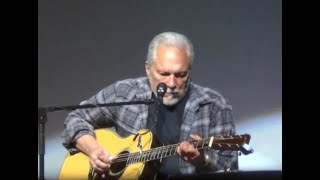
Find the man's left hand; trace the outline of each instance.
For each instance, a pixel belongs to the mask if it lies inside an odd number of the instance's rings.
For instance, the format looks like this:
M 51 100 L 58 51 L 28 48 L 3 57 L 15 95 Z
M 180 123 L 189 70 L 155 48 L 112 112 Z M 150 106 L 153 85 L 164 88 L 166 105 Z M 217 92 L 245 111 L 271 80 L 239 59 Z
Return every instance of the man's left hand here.
M 184 141 L 180 143 L 176 150 L 176 154 L 180 156 L 183 160 L 197 166 L 201 165 L 205 163 L 204 154 L 202 150 L 200 150 L 200 151 L 193 146 L 193 145 L 186 141 Z M 197 141 L 201 140 L 201 137 L 198 135 L 191 135 L 189 136 L 193 139 L 191 140 Z

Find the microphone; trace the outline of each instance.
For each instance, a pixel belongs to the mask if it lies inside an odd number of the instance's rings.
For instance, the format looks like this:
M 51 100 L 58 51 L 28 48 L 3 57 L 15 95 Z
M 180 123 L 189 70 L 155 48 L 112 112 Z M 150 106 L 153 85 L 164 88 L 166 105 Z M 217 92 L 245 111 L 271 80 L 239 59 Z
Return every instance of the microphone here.
M 156 89 L 157 93 L 157 94 L 158 101 L 159 99 L 162 104 L 164 94 L 166 93 L 167 89 L 167 87 L 165 83 L 159 83 L 157 86 L 157 91 Z

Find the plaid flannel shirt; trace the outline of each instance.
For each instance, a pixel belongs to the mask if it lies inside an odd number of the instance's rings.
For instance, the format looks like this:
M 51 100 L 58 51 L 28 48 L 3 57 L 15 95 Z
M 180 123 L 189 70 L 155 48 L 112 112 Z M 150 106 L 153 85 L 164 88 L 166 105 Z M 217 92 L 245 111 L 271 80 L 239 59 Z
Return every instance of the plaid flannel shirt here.
M 79 109 L 71 112 L 67 117 L 64 124 L 65 128 L 62 135 L 63 143 L 64 147 L 71 153 L 79 152 L 75 147 L 75 140 L 85 134 L 90 134 L 95 136 L 94 129 L 103 128 L 113 125 L 115 126 L 118 134 L 125 137 L 142 129 L 146 128 L 148 112 L 148 105 L 141 104 L 135 105 L 113 106 L 97 108 Z M 191 82 L 189 87 L 190 89 L 190 97 L 187 102 L 183 116 L 180 132 L 180 142 L 185 140 L 190 141 L 189 134 L 197 134 L 204 139 L 212 136 L 231 135 L 235 135 L 235 128 L 232 116 L 232 108 L 222 96 L 217 92 L 211 89 L 199 86 Z M 80 104 L 99 104 L 115 102 L 140 101 L 150 99 L 152 95 L 152 91 L 148 79 L 144 77 L 133 79 L 129 79 L 117 82 L 103 89 L 95 95 Z M 206 152 L 211 157 L 213 162 L 210 167 L 196 167 L 191 164 L 180 159 L 180 172 L 183 174 L 192 174 L 204 172 L 223 171 L 227 169 L 238 170 L 238 156 L 236 151 L 225 151 L 222 153 L 217 150 L 207 148 Z M 224 153 L 228 153 L 226 156 Z

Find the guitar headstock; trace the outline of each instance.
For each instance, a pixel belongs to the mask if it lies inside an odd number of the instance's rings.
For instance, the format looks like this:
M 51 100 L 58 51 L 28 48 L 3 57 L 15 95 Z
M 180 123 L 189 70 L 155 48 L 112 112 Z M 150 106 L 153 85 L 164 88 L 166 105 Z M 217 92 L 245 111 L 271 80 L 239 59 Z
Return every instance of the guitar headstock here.
M 224 136 L 215 136 L 210 138 L 209 147 L 214 148 L 212 149 L 222 150 L 241 151 L 242 153 L 246 155 L 252 153 L 253 151 L 253 150 L 249 145 L 250 140 L 251 136 L 248 134 L 244 134 L 240 135 Z

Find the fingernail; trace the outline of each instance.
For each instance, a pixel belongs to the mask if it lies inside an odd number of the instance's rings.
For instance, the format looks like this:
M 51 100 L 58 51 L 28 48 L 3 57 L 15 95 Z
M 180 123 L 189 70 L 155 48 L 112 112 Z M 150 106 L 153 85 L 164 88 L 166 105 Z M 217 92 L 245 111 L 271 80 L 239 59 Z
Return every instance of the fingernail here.
M 115 158 L 112 156 L 111 156 L 109 157 L 109 161 L 111 161 Z

